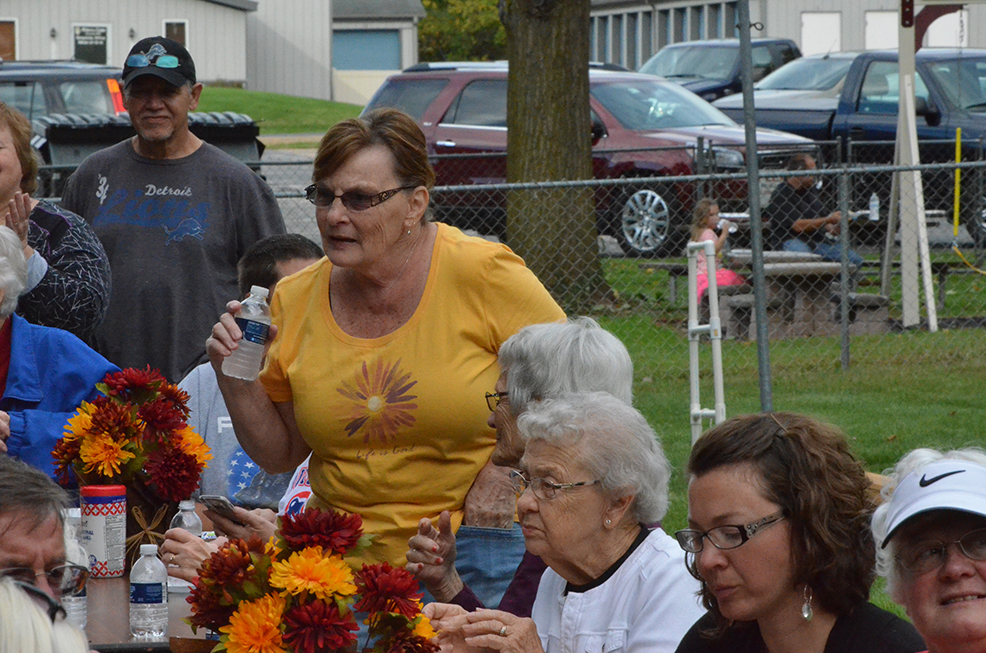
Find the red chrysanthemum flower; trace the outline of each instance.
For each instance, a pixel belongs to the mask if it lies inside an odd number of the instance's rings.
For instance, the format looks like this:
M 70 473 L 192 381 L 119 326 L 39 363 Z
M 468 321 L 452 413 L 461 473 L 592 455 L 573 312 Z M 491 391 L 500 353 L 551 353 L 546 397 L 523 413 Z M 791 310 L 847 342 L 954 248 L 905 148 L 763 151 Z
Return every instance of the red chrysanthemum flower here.
M 286 627 L 283 636 L 283 642 L 291 650 L 297 653 L 314 653 L 318 651 L 337 651 L 345 649 L 356 641 L 356 632 L 359 628 L 351 611 L 341 614 L 336 603 L 316 600 L 304 605 L 298 605 L 288 610 L 282 619 Z
M 140 406 L 138 410 L 139 417 L 145 422 L 147 435 L 153 437 L 159 442 L 163 443 L 167 437 L 185 427 L 185 418 L 183 413 L 175 407 L 171 400 L 161 397 Z
M 67 485 L 72 485 L 76 480 L 73 465 L 80 457 L 81 440 L 68 440 L 63 438 L 58 441 L 52 453 L 55 463 L 55 476 L 60 484 Z
M 289 549 L 298 550 L 312 546 L 320 546 L 339 555 L 344 555 L 356 544 L 362 535 L 362 517 L 357 514 L 347 514 L 329 510 L 310 509 L 295 515 L 283 516 L 280 533 Z
M 150 454 L 144 467 L 159 495 L 166 500 L 176 502 L 189 498 L 198 486 L 202 468 L 195 457 L 177 449 L 163 448 Z
M 190 412 L 187 404 L 190 398 L 189 394 L 174 384 L 164 384 L 159 390 L 161 399 L 170 403 L 174 409 L 181 413 L 183 419 L 187 420 L 189 416 Z
M 412 620 L 419 612 L 418 602 L 424 594 L 419 590 L 418 582 L 409 572 L 402 568 L 392 568 L 387 562 L 373 565 L 363 565 L 362 570 L 356 573 L 361 598 L 354 606 L 354 610 L 372 613 L 386 612 L 402 615 Z
M 136 412 L 131 405 L 115 403 L 106 397 L 96 397 L 92 403 L 94 407 L 91 417 L 91 424 L 89 429 L 90 433 L 105 433 L 113 440 L 117 442 L 132 442 L 140 435 L 141 429 L 136 419 Z
M 231 616 L 235 612 L 237 604 L 231 601 L 224 601 L 223 595 L 212 592 L 203 584 L 201 579 L 196 579 L 193 587 L 186 600 L 192 605 L 191 614 L 187 621 L 194 627 L 202 627 L 217 631 L 221 627 L 229 624 Z
M 107 375 L 102 382 L 107 388 L 103 391 L 108 395 L 126 400 L 132 399 L 139 402 L 144 401 L 156 394 L 162 385 L 167 385 L 167 381 L 157 369 L 151 369 L 148 365 L 145 369 L 127 368 L 115 373 Z
M 440 647 L 436 644 L 418 635 L 411 630 L 405 629 L 398 629 L 391 636 L 380 642 L 373 649 L 382 653 L 434 653 L 438 651 Z

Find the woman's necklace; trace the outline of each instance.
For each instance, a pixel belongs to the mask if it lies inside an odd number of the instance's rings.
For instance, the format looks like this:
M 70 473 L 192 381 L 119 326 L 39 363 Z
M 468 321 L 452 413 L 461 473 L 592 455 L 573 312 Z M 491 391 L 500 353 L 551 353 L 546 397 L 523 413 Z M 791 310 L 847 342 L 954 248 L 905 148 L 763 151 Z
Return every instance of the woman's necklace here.
M 405 261 L 396 276 L 381 289 L 383 291 L 389 290 L 402 276 L 408 264 L 416 249 L 416 246 L 425 228 L 422 225 Z

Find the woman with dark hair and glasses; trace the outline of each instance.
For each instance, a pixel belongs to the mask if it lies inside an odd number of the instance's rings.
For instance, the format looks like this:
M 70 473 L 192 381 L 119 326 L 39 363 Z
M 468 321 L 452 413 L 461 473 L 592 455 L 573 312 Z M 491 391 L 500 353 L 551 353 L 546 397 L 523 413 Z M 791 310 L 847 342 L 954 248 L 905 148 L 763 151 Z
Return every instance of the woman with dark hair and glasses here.
M 499 610 L 467 611 L 459 605 L 433 603 L 424 607 L 439 633 L 438 643 L 460 653 L 491 649 L 511 653 L 605 652 L 672 653 L 691 623 L 702 613 L 696 598 L 697 584 L 686 572 L 683 553 L 662 529 L 647 527 L 664 517 L 668 502 L 667 485 L 671 470 L 655 433 L 637 410 L 607 393 L 567 394 L 532 403 L 518 418 L 518 427 L 526 445 L 518 469 L 512 476 L 519 495 L 517 506 L 527 550 L 549 565 L 540 581 L 530 619 Z
M 912 653 L 924 650 L 923 642 L 911 624 L 867 602 L 874 575 L 874 546 L 868 523 L 874 507 L 868 493 L 870 482 L 843 435 L 834 427 L 792 412 L 739 416 L 710 429 L 695 442 L 688 463 L 689 528 L 675 533 L 680 545 L 687 553 L 688 570 L 702 583 L 701 596 L 708 611 L 691 629 L 676 650 L 681 653 Z
M 19 582 L 0 577 L 0 653 L 82 653 L 88 650 L 86 638 L 82 631 L 70 625 L 66 620 L 65 612 L 60 603 L 33 585 Z
M 875 512 L 871 526 L 877 546 L 877 570 L 887 581 L 887 593 L 904 608 L 925 640 L 930 653 L 978 653 L 986 650 L 986 453 L 980 449 L 968 448 L 944 453 L 930 449 L 918 449 L 905 455 L 888 475 L 890 479 L 883 489 L 884 502 Z
M 312 202 L 327 258 L 280 282 L 272 299 L 273 339 L 260 381 L 246 382 L 223 375 L 222 363 L 242 338 L 234 317 L 240 305 L 232 301 L 206 345 L 238 439 L 246 453 L 271 473 L 291 471 L 312 452 L 309 473 L 313 495 L 308 505 L 362 514 L 366 531 L 378 535 L 359 560 L 404 566 L 406 545 L 422 517 L 432 517 L 451 506 L 453 525 L 477 525 L 464 510 L 468 491 L 488 493 L 486 512 L 513 515 L 514 497 L 504 473 L 493 471 L 491 487 L 479 475 L 488 462 L 495 442 L 483 396 L 498 378 L 497 353 L 503 342 L 525 325 L 562 320 L 565 314 L 538 280 L 506 246 L 467 236 L 453 227 L 429 221 L 430 190 L 435 180 L 422 130 L 412 118 L 395 109 L 381 109 L 331 127 L 321 140 L 307 197 Z

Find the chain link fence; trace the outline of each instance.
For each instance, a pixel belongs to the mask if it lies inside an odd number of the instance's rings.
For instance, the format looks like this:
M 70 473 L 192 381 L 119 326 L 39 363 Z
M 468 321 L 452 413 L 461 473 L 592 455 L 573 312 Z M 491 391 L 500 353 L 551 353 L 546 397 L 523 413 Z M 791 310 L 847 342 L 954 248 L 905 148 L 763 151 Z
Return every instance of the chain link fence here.
M 851 369 L 858 366 L 933 365 L 981 359 L 986 321 L 986 278 L 974 269 L 984 267 L 986 239 L 985 192 L 986 168 L 981 143 L 964 148 L 962 166 L 944 162 L 954 157 L 954 143 L 922 143 L 922 161 L 937 161 L 913 169 L 871 164 L 893 159 L 891 143 L 816 144 L 806 150 L 820 165 L 815 171 L 786 171 L 792 150 L 778 147 L 760 153 L 760 196 L 764 219 L 763 286 L 772 370 L 786 378 L 809 378 L 818 370 Z M 737 380 L 757 378 L 758 363 L 753 256 L 743 150 L 695 147 L 661 152 L 671 176 L 629 177 L 596 168 L 593 181 L 506 185 L 503 154 L 442 156 L 433 161 L 442 182 L 431 194 L 435 219 L 505 242 L 522 255 L 571 313 L 591 314 L 625 341 L 634 358 L 638 383 L 658 390 L 677 383 L 684 391 L 688 376 L 688 276 L 684 247 L 690 237 L 694 207 L 704 197 L 716 202 L 727 233 L 717 265 L 731 281 L 719 286 L 724 375 Z M 319 241 L 313 207 L 303 198 L 311 173 L 311 158 L 286 151 L 267 151 L 260 170 L 277 195 L 289 230 Z M 918 170 L 922 178 L 927 229 L 927 266 L 920 266 L 918 216 L 898 210 L 893 184 L 908 170 Z M 958 201 L 960 233 L 953 234 L 953 209 Z M 696 166 L 674 166 L 684 160 L 695 161 L 704 174 L 690 174 Z M 961 170 L 960 193 L 955 193 L 956 168 Z

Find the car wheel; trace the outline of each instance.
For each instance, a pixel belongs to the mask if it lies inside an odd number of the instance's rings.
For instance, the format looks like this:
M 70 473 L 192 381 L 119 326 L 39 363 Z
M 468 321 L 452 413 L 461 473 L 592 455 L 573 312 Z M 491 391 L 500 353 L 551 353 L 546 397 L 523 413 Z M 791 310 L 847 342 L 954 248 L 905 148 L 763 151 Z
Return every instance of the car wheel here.
M 652 189 L 629 188 L 621 204 L 618 223 L 619 239 L 621 246 L 627 254 L 635 254 L 639 256 L 655 256 L 667 252 L 675 239 L 674 227 L 672 223 L 672 213 L 668 203 L 660 193 Z

